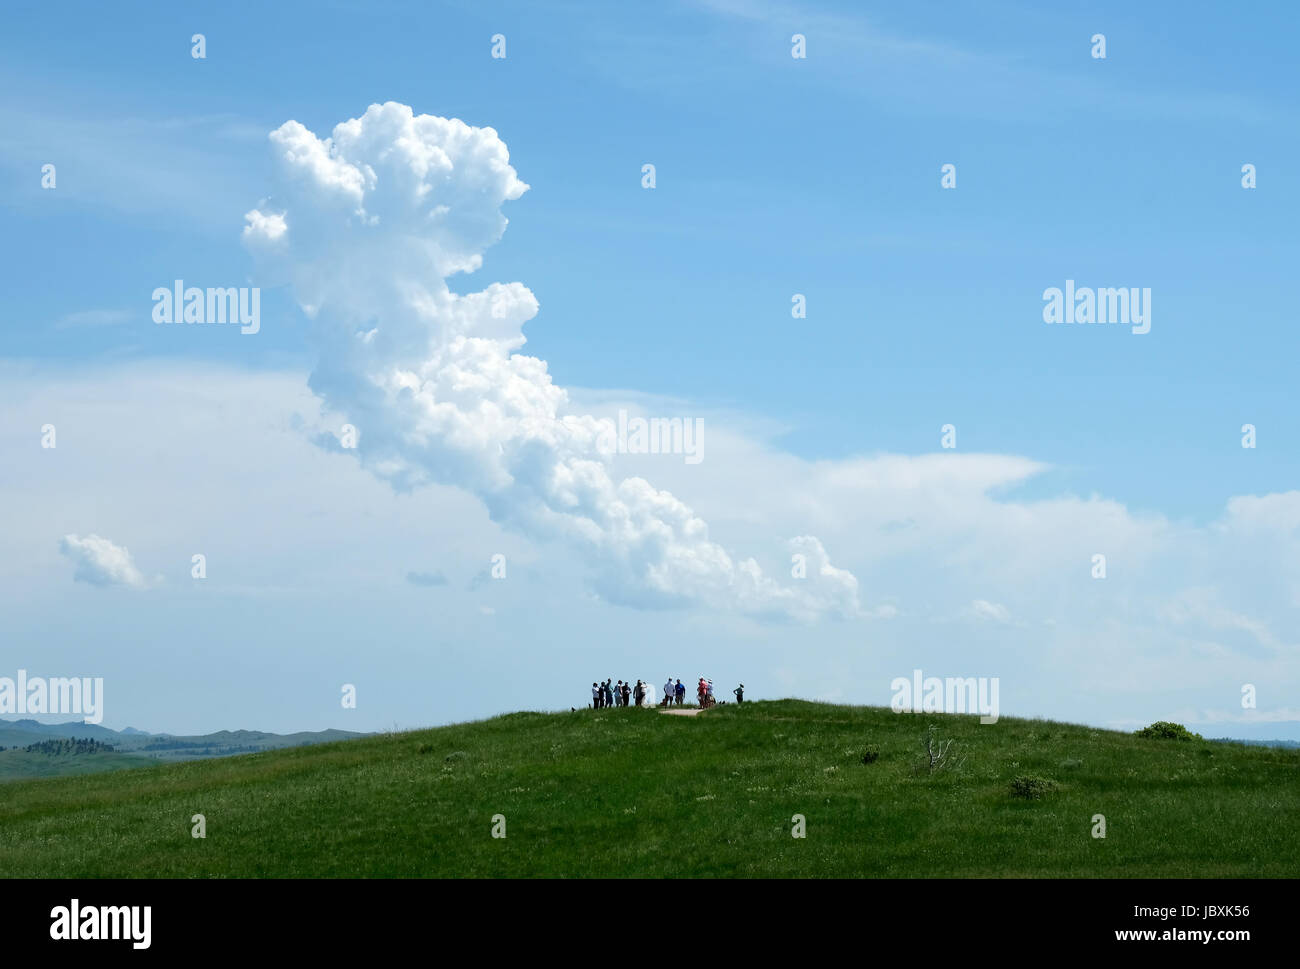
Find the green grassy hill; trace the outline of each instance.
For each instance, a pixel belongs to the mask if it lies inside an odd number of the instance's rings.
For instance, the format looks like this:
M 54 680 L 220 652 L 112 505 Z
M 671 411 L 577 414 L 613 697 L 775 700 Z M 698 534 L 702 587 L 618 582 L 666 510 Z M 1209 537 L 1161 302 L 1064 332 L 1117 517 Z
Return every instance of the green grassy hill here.
M 721 707 L 689 718 L 636 708 L 551 714 L 519 713 L 472 724 L 105 774 L 8 783 L 0 801 L 0 874 L 12 876 L 886 876 L 1296 876 L 1300 870 L 1300 751 L 1198 741 L 1157 740 L 1051 722 L 1006 719 L 982 726 L 975 717 L 899 714 L 884 710 L 781 701 Z M 930 723 L 952 746 L 955 767 L 931 773 L 924 766 L 921 739 Z M 1026 774 L 1056 783 L 1037 800 L 1012 796 L 1012 780 Z M 207 839 L 191 838 L 191 815 L 206 815 Z M 806 817 L 806 839 L 790 837 L 794 814 Z M 506 839 L 490 836 L 496 814 L 506 816 Z M 1106 839 L 1091 837 L 1095 814 L 1106 817 Z M 879 749 L 878 761 L 861 763 L 869 744 Z

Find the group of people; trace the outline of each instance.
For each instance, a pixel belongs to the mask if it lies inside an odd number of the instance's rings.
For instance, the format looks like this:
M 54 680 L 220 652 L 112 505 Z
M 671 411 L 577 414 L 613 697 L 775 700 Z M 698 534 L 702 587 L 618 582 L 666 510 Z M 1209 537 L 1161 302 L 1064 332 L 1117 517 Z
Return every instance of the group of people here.
M 697 685 L 697 701 L 701 707 L 714 705 L 714 690 L 712 680 L 702 676 Z M 668 702 L 675 700 L 675 704 L 679 706 L 684 702 L 685 688 L 681 681 L 677 680 L 675 686 L 670 689 L 672 681 L 665 685 L 666 696 L 670 698 Z M 737 703 L 744 703 L 744 683 L 732 691 Z
M 592 707 L 598 709 L 613 707 L 642 706 L 649 691 L 645 683 L 638 678 L 634 686 L 628 681 L 619 680 L 614 684 L 611 678 L 603 682 L 592 682 Z M 686 687 L 681 680 L 670 678 L 665 682 L 660 706 L 683 705 L 685 701 Z M 700 677 L 697 687 L 697 699 L 701 707 L 714 705 L 712 679 Z M 733 691 L 737 703 L 744 703 L 744 683 Z
M 716 702 L 714 698 L 713 684 L 711 679 L 702 677 L 697 686 L 697 699 L 700 707 L 705 708 L 714 706 Z M 738 704 L 744 702 L 744 683 L 732 691 Z M 682 701 L 683 687 L 678 680 L 677 689 L 679 691 L 676 695 L 678 706 Z
M 643 681 L 638 680 L 633 688 L 629 682 L 619 681 L 611 686 L 611 680 L 608 679 L 602 683 L 594 682 L 592 688 L 593 707 L 597 709 L 618 706 L 627 707 L 633 700 L 636 706 L 642 706 L 647 692 Z

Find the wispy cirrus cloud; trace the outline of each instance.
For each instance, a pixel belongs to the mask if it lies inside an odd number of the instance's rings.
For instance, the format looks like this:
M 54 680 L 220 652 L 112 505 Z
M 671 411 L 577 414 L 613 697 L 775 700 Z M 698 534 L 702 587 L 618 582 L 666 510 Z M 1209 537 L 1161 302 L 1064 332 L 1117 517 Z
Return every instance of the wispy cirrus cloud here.
M 1165 120 L 1176 118 L 1201 122 L 1210 117 L 1258 123 L 1275 120 L 1284 106 L 1266 104 L 1256 97 L 1238 96 L 1219 90 L 1193 91 L 1134 87 L 1130 80 L 1120 81 L 1086 70 L 1094 63 L 1088 56 L 1088 34 L 1080 34 L 1077 65 L 1028 61 L 1020 52 L 956 42 L 933 31 L 926 34 L 898 27 L 899 11 L 828 10 L 787 0 L 693 0 L 695 6 L 731 23 L 746 24 L 755 32 L 750 50 L 754 57 L 775 63 L 789 60 L 788 38 L 793 31 L 806 35 L 810 58 L 817 58 L 815 83 L 840 85 L 856 94 L 890 106 L 966 117 L 1039 118 L 1045 105 L 1054 111 L 1092 109 L 1123 117 Z M 1030 6 L 1024 10 L 1003 8 L 1003 18 L 1042 17 L 1043 10 Z
M 233 115 L 150 118 L 94 118 L 56 105 L 34 112 L 28 106 L 0 99 L 0 127 L 6 134 L 0 141 L 0 168 L 14 172 L 8 187 L 13 199 L 40 199 L 47 204 L 39 179 L 30 176 L 48 162 L 56 165 L 57 187 L 48 197 L 111 209 L 136 219 L 160 215 L 183 216 L 197 223 L 214 227 L 224 222 L 246 196 L 256 175 L 247 158 L 247 141 L 262 135 L 263 129 Z
M 128 310 L 120 309 L 93 309 L 70 313 L 61 317 L 54 322 L 54 326 L 58 329 L 75 329 L 85 327 L 100 327 L 120 325 L 129 321 L 138 314 Z
M 409 584 L 421 587 L 443 587 L 449 584 L 448 579 L 440 572 L 425 572 L 411 571 L 406 574 L 406 580 Z

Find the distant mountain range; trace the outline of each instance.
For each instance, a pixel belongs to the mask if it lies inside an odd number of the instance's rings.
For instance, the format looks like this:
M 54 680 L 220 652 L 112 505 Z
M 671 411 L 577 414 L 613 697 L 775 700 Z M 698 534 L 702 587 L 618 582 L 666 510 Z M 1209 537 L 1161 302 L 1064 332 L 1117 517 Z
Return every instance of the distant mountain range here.
M 32 719 L 0 720 L 0 780 L 96 772 L 159 763 L 204 759 L 358 738 L 367 734 L 340 730 L 295 733 L 284 735 L 258 731 L 225 730 L 203 735 L 154 734 L 131 727 L 118 731 L 98 725 L 76 721 L 53 724 L 42 723 Z M 87 754 L 51 754 L 25 750 L 29 746 L 53 738 L 85 738 L 112 745 L 113 751 Z
M 1291 740 L 1275 739 L 1270 740 L 1260 739 L 1220 738 L 1207 738 L 1214 742 L 1227 743 L 1237 743 L 1249 745 L 1288 748 L 1300 748 L 1300 741 Z

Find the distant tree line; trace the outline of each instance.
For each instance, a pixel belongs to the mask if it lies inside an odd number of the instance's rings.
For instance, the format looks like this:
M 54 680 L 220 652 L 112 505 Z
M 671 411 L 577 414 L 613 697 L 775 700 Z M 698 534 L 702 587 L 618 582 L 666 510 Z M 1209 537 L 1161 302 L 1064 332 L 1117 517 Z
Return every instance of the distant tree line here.
M 31 753 L 39 753 L 53 756 L 102 753 L 114 752 L 114 746 L 89 738 L 58 738 L 39 742 L 26 746 L 24 750 Z

